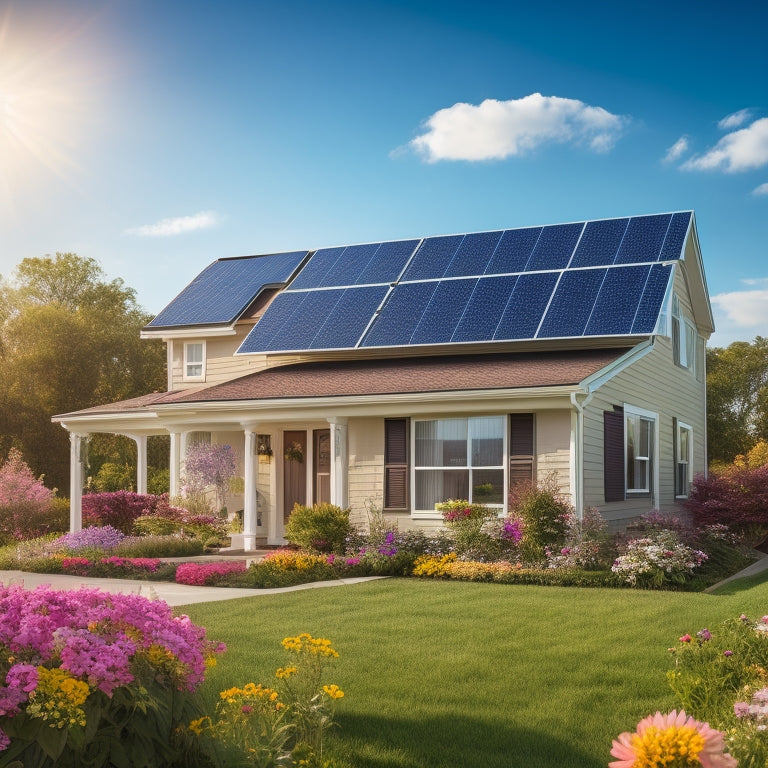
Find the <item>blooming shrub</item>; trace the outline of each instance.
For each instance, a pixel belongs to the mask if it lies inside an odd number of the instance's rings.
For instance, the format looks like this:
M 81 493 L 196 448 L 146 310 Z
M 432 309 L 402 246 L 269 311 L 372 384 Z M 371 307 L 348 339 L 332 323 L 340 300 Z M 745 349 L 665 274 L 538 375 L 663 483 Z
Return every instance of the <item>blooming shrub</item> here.
M 340 656 L 328 640 L 303 633 L 295 637 L 285 637 L 281 644 L 289 656 L 289 663 L 277 669 L 275 687 L 252 683 L 221 691 L 214 718 L 204 717 L 191 721 L 188 729 L 216 755 L 222 746 L 233 764 L 240 764 L 236 755 L 247 756 L 247 764 L 258 766 L 317 766 L 326 765 L 323 759 L 326 732 L 334 725 L 333 710 L 335 702 L 345 696 L 338 685 L 323 682 L 326 667 Z
M 420 557 L 415 561 L 413 571 L 413 576 L 421 576 L 444 577 L 448 575 L 447 569 L 449 565 L 457 560 L 457 553 L 450 553 L 440 556 L 425 555 Z
M 126 535 L 130 535 L 135 520 L 142 515 L 153 514 L 163 497 L 146 494 L 141 494 L 125 491 L 119 491 L 110 493 L 94 493 L 82 495 L 82 519 L 84 524 L 99 526 L 111 525 Z
M 626 545 L 624 552 L 615 561 L 611 570 L 633 586 L 652 587 L 658 588 L 670 584 L 681 584 L 708 558 L 705 552 L 683 545 L 673 531 L 661 531 L 653 536 L 630 540 Z
M 545 561 L 545 547 L 560 546 L 564 540 L 568 517 L 573 514 L 573 508 L 560 492 L 554 476 L 539 484 L 520 484 L 509 492 L 509 508 L 512 515 L 522 523 L 522 537 L 520 548 L 523 561 L 531 564 Z
M 45 766 L 86 764 L 99 768 L 115 765 L 134 767 L 156 765 L 179 758 L 183 749 L 176 730 L 197 711 L 193 694 L 204 678 L 206 667 L 224 647 L 206 640 L 205 630 L 192 624 L 186 616 L 174 617 L 168 604 L 134 595 L 113 595 L 95 589 L 61 592 L 42 587 L 29 592 L 18 586 L 0 587 L 0 681 L 0 748 L 25 765 Z
M 85 549 L 98 549 L 109 550 L 113 549 L 124 540 L 125 534 L 110 525 L 106 525 L 101 527 L 93 526 L 86 527 L 79 531 L 65 534 L 54 541 L 52 546 L 68 551 L 75 551 Z
M 51 521 L 47 519 L 53 503 L 54 492 L 43 485 L 42 478 L 36 478 L 18 450 L 12 447 L 5 461 L 0 468 L 0 542 L 5 542 L 37 537 L 49 531 Z
M 460 558 L 471 560 L 497 560 L 514 540 L 515 527 L 511 522 L 506 526 L 498 519 L 498 510 L 482 504 L 471 504 L 465 500 L 451 500 L 434 505 L 442 514 L 445 526 L 450 531 L 454 544 L 453 549 Z
M 177 583 L 197 586 L 212 585 L 227 575 L 235 573 L 245 573 L 246 569 L 245 561 L 225 561 L 205 563 L 181 563 L 176 569 L 175 579 Z
M 226 445 L 206 443 L 197 443 L 189 446 L 186 451 L 184 468 L 186 481 L 193 495 L 198 495 L 203 493 L 207 487 L 214 486 L 216 493 L 217 512 L 225 507 L 228 484 L 237 474 L 237 462 L 235 454 L 230 445 Z
M 553 568 L 574 568 L 597 569 L 607 565 L 606 561 L 608 553 L 607 523 L 597 509 L 590 508 L 585 510 L 581 519 L 572 511 L 567 515 L 565 530 L 565 546 L 559 547 L 545 547 L 548 567 Z

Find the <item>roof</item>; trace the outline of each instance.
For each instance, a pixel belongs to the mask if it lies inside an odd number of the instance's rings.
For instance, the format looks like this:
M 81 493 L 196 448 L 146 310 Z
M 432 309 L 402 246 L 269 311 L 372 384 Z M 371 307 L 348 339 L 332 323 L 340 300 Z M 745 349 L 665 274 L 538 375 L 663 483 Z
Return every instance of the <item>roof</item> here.
M 199 389 L 157 393 L 54 417 L 58 420 L 73 416 L 122 414 L 139 411 L 152 411 L 175 404 L 194 403 L 375 395 L 548 387 L 575 385 L 612 363 L 628 351 L 625 347 L 587 350 L 400 358 L 346 361 L 307 362 L 269 368 L 223 383 Z

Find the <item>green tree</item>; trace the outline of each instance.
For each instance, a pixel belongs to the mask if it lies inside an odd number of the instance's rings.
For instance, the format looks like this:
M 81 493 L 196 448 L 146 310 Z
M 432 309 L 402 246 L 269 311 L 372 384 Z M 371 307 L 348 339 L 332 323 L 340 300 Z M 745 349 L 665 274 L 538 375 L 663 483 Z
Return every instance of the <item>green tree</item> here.
M 707 412 L 709 461 L 731 463 L 737 454 L 745 454 L 760 440 L 768 439 L 768 339 L 759 336 L 752 342 L 737 341 L 724 348 L 712 348 L 707 351 Z
M 36 474 L 45 473 L 47 483 L 68 494 L 69 472 L 69 442 L 67 433 L 49 420 L 52 416 L 165 388 L 165 353 L 161 342 L 140 340 L 140 330 L 152 318 L 137 305 L 135 291 L 119 279 L 108 281 L 97 261 L 68 253 L 57 253 L 55 257 L 25 258 L 17 267 L 13 281 L 5 281 L 0 288 L 0 355 L 4 372 L 0 384 L 0 450 L 4 455 L 12 445 L 22 450 Z M 108 457 L 91 452 L 94 473 Z M 111 449 L 111 439 L 101 441 Z

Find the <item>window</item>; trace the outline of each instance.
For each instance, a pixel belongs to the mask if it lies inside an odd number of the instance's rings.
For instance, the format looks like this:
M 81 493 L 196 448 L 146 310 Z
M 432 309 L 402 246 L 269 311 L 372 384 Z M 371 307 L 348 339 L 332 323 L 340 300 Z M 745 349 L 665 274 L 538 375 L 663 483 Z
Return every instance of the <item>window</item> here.
M 415 509 L 419 511 L 432 511 L 437 503 L 450 499 L 463 499 L 492 506 L 504 507 L 504 468 L 506 419 L 503 415 L 416 421 L 413 432 Z
M 673 354 L 675 364 L 695 372 L 698 341 L 697 331 L 693 323 L 683 315 L 678 296 L 674 294 L 672 306 L 672 332 Z
M 626 488 L 628 494 L 637 493 L 651 493 L 653 488 L 655 473 L 654 469 L 655 459 L 655 428 L 657 416 L 653 413 L 625 406 L 624 411 L 625 436 Z
M 680 498 L 688 498 L 691 479 L 692 433 L 692 427 L 674 418 L 675 444 L 675 497 Z
M 184 380 L 196 380 L 203 381 L 205 378 L 205 347 L 204 342 L 197 342 L 193 343 L 184 343 Z

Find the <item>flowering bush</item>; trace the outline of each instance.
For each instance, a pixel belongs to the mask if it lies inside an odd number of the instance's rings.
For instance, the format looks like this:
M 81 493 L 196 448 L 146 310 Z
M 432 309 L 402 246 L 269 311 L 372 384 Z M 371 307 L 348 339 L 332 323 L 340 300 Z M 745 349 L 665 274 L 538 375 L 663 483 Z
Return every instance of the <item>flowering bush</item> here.
M 125 534 L 110 525 L 106 525 L 101 527 L 93 526 L 86 527 L 79 531 L 62 535 L 53 542 L 53 546 L 68 551 L 75 551 L 85 549 L 96 549 L 109 550 L 113 549 L 124 540 Z
M 227 445 L 204 443 L 197 443 L 189 446 L 186 451 L 185 458 L 185 478 L 193 495 L 203 493 L 207 487 L 214 486 L 216 493 L 217 511 L 224 509 L 226 501 L 226 495 L 229 482 L 237 475 L 237 462 L 235 454 L 231 446 Z
M 521 555 L 525 563 L 536 563 L 545 561 L 545 547 L 559 546 L 564 541 L 567 520 L 573 513 L 572 507 L 559 491 L 554 475 L 540 484 L 518 484 L 509 494 L 509 508 L 513 516 L 522 522 Z
M 146 494 L 141 494 L 125 491 L 119 491 L 110 493 L 93 493 L 82 495 L 82 519 L 84 524 L 99 526 L 111 525 L 126 535 L 131 533 L 134 522 L 140 515 L 153 514 L 163 497 Z
M 18 450 L 12 447 L 5 461 L 0 468 L 0 541 L 20 540 L 41 535 L 50 530 L 50 522 L 47 518 L 53 503 L 54 492 L 43 485 L 42 478 L 36 478 Z
M 448 553 L 441 556 L 425 555 L 420 557 L 415 561 L 413 571 L 413 576 L 422 576 L 443 577 L 448 575 L 448 566 L 457 560 L 457 553 Z
M 289 663 L 277 669 L 275 687 L 269 687 L 254 683 L 221 691 L 214 718 L 204 717 L 193 720 L 188 729 L 215 753 L 217 746 L 222 746 L 233 763 L 260 766 L 325 766 L 323 759 L 325 734 L 333 724 L 333 708 L 336 701 L 345 696 L 337 684 L 323 683 L 326 666 L 340 656 L 328 640 L 303 633 L 295 637 L 285 637 L 281 644 L 289 655 Z M 245 762 L 236 761 L 238 753 Z
M 245 573 L 246 569 L 245 561 L 227 561 L 204 563 L 181 563 L 176 569 L 175 579 L 177 583 L 197 586 L 210 585 L 214 584 L 225 576 L 234 573 Z
M 658 588 L 668 584 L 681 584 L 708 558 L 705 553 L 680 543 L 678 535 L 671 531 L 660 531 L 654 535 L 638 539 L 633 539 L 627 542 L 624 553 L 615 560 L 611 570 L 633 586 L 653 587 Z
M 561 547 L 544 547 L 549 568 L 574 568 L 597 569 L 605 565 L 608 546 L 607 537 L 607 523 L 597 509 L 589 508 L 584 511 L 583 515 L 580 519 L 572 510 L 566 517 L 565 546 Z
M 476 560 L 496 560 L 501 554 L 501 542 L 509 543 L 509 538 L 503 538 L 504 530 L 498 518 L 498 511 L 483 504 L 471 504 L 465 500 L 451 500 L 434 505 L 442 514 L 443 520 L 453 539 L 455 551 L 460 558 Z
M 62 593 L 43 586 L 29 592 L 19 586 L 0 587 L 0 680 L 0 749 L 4 749 L 3 764 L 15 760 L 29 766 L 77 765 L 143 767 L 168 763 L 180 756 L 182 748 L 176 728 L 197 710 L 193 693 L 203 680 L 205 669 L 224 648 L 205 639 L 205 630 L 192 624 L 186 616 L 174 617 L 168 604 L 134 595 L 112 595 L 92 588 Z

